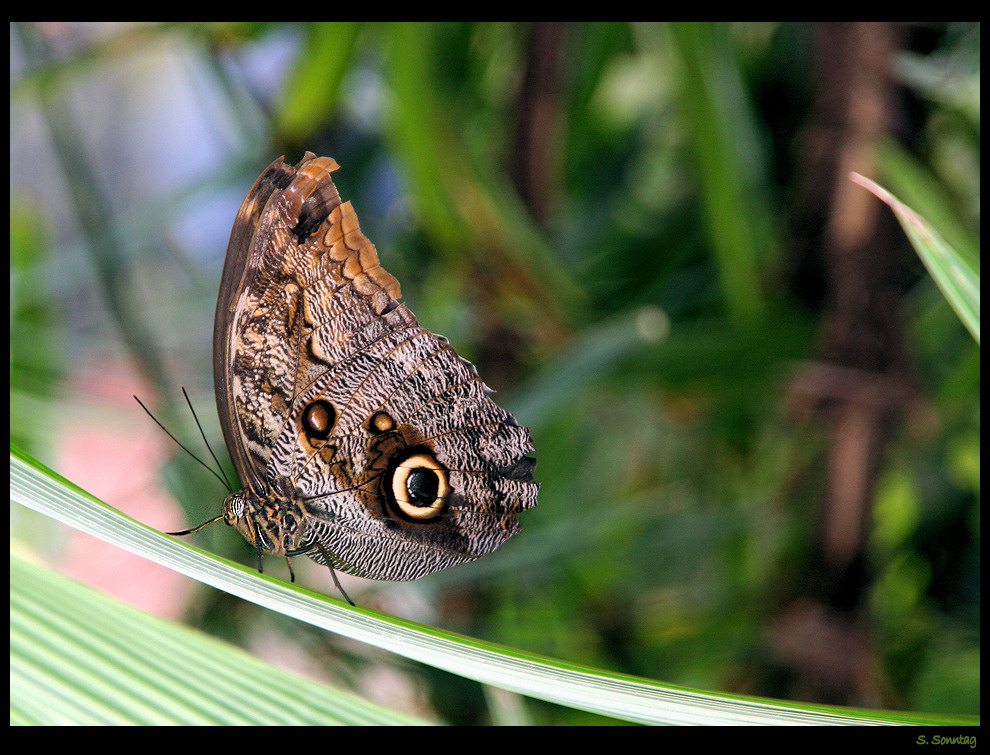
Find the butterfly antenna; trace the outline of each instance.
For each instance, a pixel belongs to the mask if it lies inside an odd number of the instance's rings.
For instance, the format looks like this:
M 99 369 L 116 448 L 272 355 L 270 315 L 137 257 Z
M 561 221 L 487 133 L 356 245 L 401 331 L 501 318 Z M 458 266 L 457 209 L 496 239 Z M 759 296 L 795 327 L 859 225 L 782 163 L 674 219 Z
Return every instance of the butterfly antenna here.
M 184 387 L 182 387 L 182 391 L 188 406 L 193 416 L 199 430 L 202 438 L 211 456 L 214 460 L 224 479 L 223 480 L 229 492 L 233 492 L 232 486 L 227 478 L 222 466 L 213 451 L 211 446 L 199 421 L 198 416 Z
M 186 530 L 175 532 L 166 532 L 166 534 L 173 536 L 185 536 L 196 532 L 210 524 L 211 524 L 224 518 L 222 513 L 217 516 L 195 527 Z
M 154 422 L 181 448 L 191 457 L 211 473 L 226 487 L 229 492 L 233 492 L 230 484 L 227 480 L 211 468 L 177 439 L 150 411 L 136 395 L 135 399 Z M 202 435 L 203 432 L 195 412 L 192 412 Z M 208 449 L 216 462 L 216 457 L 207 443 Z M 217 461 L 218 466 L 222 472 L 222 468 Z M 186 396 L 187 403 L 189 400 L 187 394 Z M 203 436 L 205 442 L 205 433 Z M 185 388 L 183 392 L 185 396 Z
M 326 549 L 321 542 L 317 541 L 315 544 L 326 560 L 327 565 L 330 570 L 333 581 L 337 589 L 349 604 L 356 607 L 356 605 L 350 598 L 339 582 L 336 572 L 332 564 L 332 558 L 330 554 Z

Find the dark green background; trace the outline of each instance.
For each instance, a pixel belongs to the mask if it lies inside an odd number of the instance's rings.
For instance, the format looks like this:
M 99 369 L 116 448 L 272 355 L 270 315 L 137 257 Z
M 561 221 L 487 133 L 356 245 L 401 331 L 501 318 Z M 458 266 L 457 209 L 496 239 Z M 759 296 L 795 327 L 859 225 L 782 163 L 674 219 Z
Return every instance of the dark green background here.
M 355 599 L 463 632 L 571 661 L 701 688 L 870 707 L 979 714 L 980 350 L 946 304 L 885 209 L 875 203 L 868 254 L 837 255 L 830 233 L 850 221 L 846 170 L 864 171 L 928 218 L 960 252 L 979 258 L 980 27 L 976 25 L 387 24 L 11 25 L 11 438 L 58 471 L 60 429 L 78 415 L 144 438 L 148 421 L 139 409 L 79 388 L 78 374 L 131 369 L 142 377 L 142 397 L 185 438 L 196 438 L 178 390 L 187 385 L 215 448 L 222 448 L 212 404 L 210 348 L 213 310 L 226 239 L 238 203 L 258 172 L 279 154 L 295 163 L 305 149 L 333 157 L 343 166 L 334 179 L 422 324 L 449 337 L 535 437 L 541 505 L 523 516 L 523 532 L 492 557 L 412 584 L 347 587 Z M 297 644 L 317 676 L 357 688 L 379 659 L 345 648 L 205 590 L 185 615 L 232 639 Z M 882 421 L 867 426 L 870 459 L 857 515 L 865 523 L 848 559 L 836 563 L 822 537 L 833 524 L 827 491 L 852 470 L 837 461 L 850 405 L 849 374 L 884 394 Z M 426 713 L 456 724 L 487 722 L 486 701 L 477 685 L 427 668 L 402 668 Z M 193 525 L 216 513 L 223 491 L 178 452 L 162 472 Z M 530 700 L 527 712 L 535 722 L 573 723 L 597 719 Z M 247 546 L 222 526 L 203 541 L 249 561 Z M 305 583 L 332 589 L 324 573 L 306 570 Z M 40 537 L 57 562 L 62 534 Z M 840 279 L 868 303 L 858 309 Z

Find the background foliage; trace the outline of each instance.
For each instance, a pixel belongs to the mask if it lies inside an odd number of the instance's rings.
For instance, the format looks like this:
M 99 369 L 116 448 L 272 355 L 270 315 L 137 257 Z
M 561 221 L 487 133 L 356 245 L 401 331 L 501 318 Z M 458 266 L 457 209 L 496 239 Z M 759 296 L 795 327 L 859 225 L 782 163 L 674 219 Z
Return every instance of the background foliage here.
M 345 583 L 356 601 L 489 640 L 582 664 L 703 688 L 841 704 L 954 713 L 979 713 L 979 350 L 915 257 L 888 210 L 845 176 L 851 169 L 875 178 L 935 224 L 942 236 L 979 266 L 979 25 L 320 24 L 13 25 L 11 33 L 11 438 L 66 476 L 133 516 L 168 530 L 212 517 L 223 493 L 200 469 L 162 442 L 129 395 L 138 392 L 185 439 L 196 432 L 176 400 L 187 385 L 215 449 L 223 447 L 212 409 L 210 342 L 217 283 L 233 213 L 258 171 L 280 153 L 295 162 L 304 150 L 333 156 L 343 167 L 336 180 L 422 324 L 449 337 L 536 438 L 541 506 L 524 516 L 524 532 L 491 558 L 410 584 Z M 403 667 L 364 648 L 338 643 L 224 597 L 139 570 L 17 511 L 11 529 L 47 559 L 158 612 L 178 615 L 280 662 L 429 718 L 456 723 L 488 722 L 493 702 L 477 684 L 429 669 Z M 563 724 L 593 720 L 578 712 L 527 701 L 528 720 Z M 223 527 L 203 534 L 208 547 L 251 559 L 245 543 Z M 326 574 L 297 565 L 302 581 L 330 590 Z

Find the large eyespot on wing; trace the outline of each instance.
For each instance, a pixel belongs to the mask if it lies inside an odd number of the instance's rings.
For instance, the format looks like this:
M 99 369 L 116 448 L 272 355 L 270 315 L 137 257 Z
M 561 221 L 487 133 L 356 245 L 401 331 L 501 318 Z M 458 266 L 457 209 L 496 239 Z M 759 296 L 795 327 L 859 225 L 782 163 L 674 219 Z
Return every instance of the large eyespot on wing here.
M 448 472 L 437 460 L 429 448 L 414 448 L 407 450 L 394 459 L 382 482 L 383 493 L 394 516 L 414 522 L 434 521 L 443 513 L 452 491 L 449 482 Z

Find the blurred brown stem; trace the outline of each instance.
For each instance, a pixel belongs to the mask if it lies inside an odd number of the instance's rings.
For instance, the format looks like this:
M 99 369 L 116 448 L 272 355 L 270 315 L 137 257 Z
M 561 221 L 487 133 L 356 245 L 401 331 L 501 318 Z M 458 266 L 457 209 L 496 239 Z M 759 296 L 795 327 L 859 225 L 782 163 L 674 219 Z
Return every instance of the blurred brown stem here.
M 818 534 L 803 591 L 784 606 L 773 629 L 771 642 L 775 663 L 786 681 L 786 693 L 842 704 L 878 705 L 883 685 L 874 672 L 866 599 L 869 585 L 865 554 L 878 468 L 892 427 L 903 415 L 912 394 L 911 372 L 904 344 L 898 278 L 904 246 L 888 213 L 879 213 L 879 205 L 846 178 L 851 170 L 872 176 L 875 145 L 891 131 L 898 102 L 889 70 L 900 40 L 898 26 L 887 23 L 827 23 L 813 27 L 816 82 L 810 116 L 802 135 L 799 174 L 804 177 L 795 214 L 795 285 L 823 308 L 819 358 L 800 371 L 791 387 L 790 406 L 797 416 L 825 424 L 824 490 L 820 504 Z

